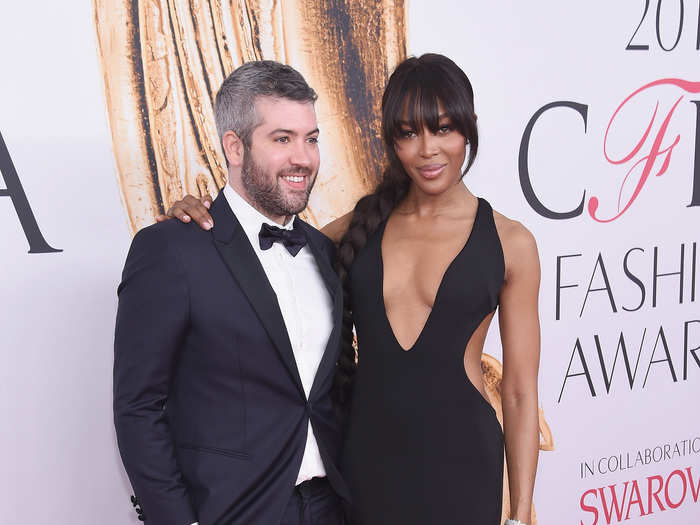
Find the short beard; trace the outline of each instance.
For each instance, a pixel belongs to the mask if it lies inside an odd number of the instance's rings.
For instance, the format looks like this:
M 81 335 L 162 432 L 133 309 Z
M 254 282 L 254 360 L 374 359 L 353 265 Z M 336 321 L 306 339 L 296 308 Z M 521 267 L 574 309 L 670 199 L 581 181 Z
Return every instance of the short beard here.
M 276 216 L 289 216 L 298 214 L 306 208 L 310 194 L 316 179 L 311 180 L 312 174 L 311 169 L 304 167 L 291 168 L 276 173 L 273 180 L 269 180 L 268 174 L 256 163 L 249 148 L 245 148 L 241 177 L 243 186 L 255 207 L 267 215 Z M 280 178 L 285 175 L 305 175 L 310 182 L 304 195 L 300 195 L 298 191 L 294 196 L 285 196 L 280 187 Z

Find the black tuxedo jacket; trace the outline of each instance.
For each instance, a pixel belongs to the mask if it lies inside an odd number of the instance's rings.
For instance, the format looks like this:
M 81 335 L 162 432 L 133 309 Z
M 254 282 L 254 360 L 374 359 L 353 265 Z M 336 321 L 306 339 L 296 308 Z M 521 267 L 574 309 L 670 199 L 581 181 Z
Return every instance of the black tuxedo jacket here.
M 210 231 L 174 220 L 146 227 L 134 237 L 118 291 L 119 301 L 116 325 L 114 373 L 114 416 L 119 448 L 145 523 L 154 525 L 233 524 L 278 525 L 292 493 L 304 450 L 310 419 L 330 484 L 343 499 L 348 500 L 347 488 L 337 469 L 341 429 L 329 396 L 339 349 L 342 302 L 341 286 L 332 266 L 334 247 L 331 241 L 311 226 L 298 219 L 333 301 L 334 326 L 307 401 L 276 296 L 246 235 L 221 192 L 210 211 L 216 226 Z

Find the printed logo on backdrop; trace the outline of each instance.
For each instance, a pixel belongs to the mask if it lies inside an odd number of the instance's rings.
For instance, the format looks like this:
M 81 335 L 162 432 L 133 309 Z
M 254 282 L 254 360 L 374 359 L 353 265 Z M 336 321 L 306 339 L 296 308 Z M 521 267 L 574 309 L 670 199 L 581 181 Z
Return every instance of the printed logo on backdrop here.
M 674 78 L 666 78 L 650 82 L 635 90 L 622 101 L 610 118 L 604 133 L 602 154 L 607 162 L 620 176 L 613 196 L 616 201 L 616 211 L 607 216 L 599 211 L 601 197 L 591 196 L 588 200 L 585 189 L 577 207 L 571 210 L 557 211 L 546 207 L 536 194 L 532 185 L 528 162 L 532 132 L 540 117 L 550 110 L 557 108 L 567 108 L 578 114 L 584 125 L 584 134 L 588 129 L 588 105 L 570 101 L 557 101 L 549 103 L 537 110 L 526 126 L 521 142 L 518 161 L 521 188 L 528 203 L 534 211 L 546 218 L 558 220 L 571 219 L 583 215 L 587 200 L 587 213 L 595 222 L 608 223 L 618 219 L 629 210 L 649 181 L 651 175 L 659 177 L 668 172 L 676 148 L 682 140 L 682 133 L 674 134 L 668 129 L 672 118 L 686 98 L 686 94 L 700 95 L 700 83 Z M 620 112 L 630 107 L 638 95 L 651 92 L 657 87 L 672 86 L 685 93 L 670 101 L 672 106 L 666 112 L 660 111 L 663 100 L 660 96 L 653 107 L 648 125 L 639 133 L 639 137 L 627 153 L 620 155 L 611 155 L 610 140 L 617 130 Z M 695 154 L 692 186 L 689 190 L 690 197 L 687 207 L 700 206 L 700 99 L 688 101 L 696 116 L 694 130 L 690 130 L 686 135 L 694 134 Z M 623 128 L 621 134 L 632 132 Z M 658 130 L 653 129 L 658 123 Z
M 686 203 L 664 203 L 665 206 L 684 206 L 694 208 L 700 206 L 700 82 L 676 78 L 664 78 L 649 82 L 634 89 L 617 104 L 604 129 L 599 130 L 602 137 L 602 154 L 615 177 L 611 196 L 587 196 L 585 189 L 577 207 L 571 210 L 557 211 L 547 208 L 536 195 L 530 180 L 528 157 L 533 128 L 542 115 L 553 108 L 568 108 L 583 121 L 584 133 L 588 133 L 588 104 L 568 101 L 557 101 L 547 104 L 535 112 L 524 129 L 519 155 L 520 178 L 524 196 L 533 209 L 542 216 L 558 221 L 583 216 L 585 207 L 588 217 L 601 224 L 610 223 L 629 213 L 641 191 L 653 184 L 663 184 L 664 175 L 688 169 L 682 157 L 673 154 L 684 139 L 694 146 L 691 185 Z M 592 310 L 592 303 L 609 309 L 611 314 L 658 308 L 661 294 L 674 295 L 674 303 L 680 306 L 695 303 L 697 294 L 698 241 L 692 240 L 673 247 L 653 245 L 629 247 L 623 256 L 613 260 L 602 251 L 592 254 L 574 253 L 558 255 L 556 259 L 555 320 L 582 318 Z M 609 395 L 617 388 L 646 389 L 650 376 L 664 374 L 674 383 L 690 380 L 692 367 L 700 368 L 700 321 L 694 308 L 694 318 L 681 321 L 675 326 L 634 327 L 631 331 L 621 330 L 615 341 L 605 340 L 597 334 L 587 337 L 577 337 L 571 346 L 569 364 L 563 379 L 557 403 L 561 403 L 570 382 L 584 381 L 591 399 L 602 393 Z M 678 31 L 672 43 L 667 45 L 661 30 L 663 16 L 668 16 L 663 0 L 656 1 L 656 35 L 659 48 L 669 54 L 682 43 L 685 2 L 680 0 L 678 15 Z M 641 130 L 618 125 L 619 116 L 624 110 L 643 111 L 650 116 Z M 632 52 L 648 52 L 649 44 L 638 41 L 637 33 L 647 17 L 651 2 L 646 0 L 641 20 L 625 49 Z M 624 273 L 624 285 L 632 284 L 637 290 L 637 299 L 621 298 L 617 292 L 622 286 L 611 277 L 611 264 Z M 695 128 L 676 132 L 671 125 L 674 115 L 683 110 L 693 112 Z M 616 134 L 629 146 L 623 153 L 611 154 L 610 140 Z M 700 2 L 698 2 L 698 18 L 694 42 L 696 50 L 700 52 Z M 615 203 L 615 211 L 604 214 L 601 210 L 601 200 Z M 669 330 L 678 333 L 672 340 L 683 342 L 679 349 L 669 346 Z M 643 95 L 649 95 L 642 100 L 652 103 L 650 108 L 633 104 Z M 595 385 L 594 376 L 602 378 L 602 384 Z
M 555 100 L 536 110 L 524 128 L 518 158 L 520 184 L 525 200 L 536 213 L 550 220 L 587 219 L 604 228 L 615 221 L 630 220 L 636 225 L 654 218 L 637 205 L 643 193 L 654 194 L 655 206 L 687 215 L 687 223 L 698 223 L 700 206 L 700 79 L 662 76 L 623 90 L 601 129 L 589 129 L 589 113 L 597 109 L 584 101 Z M 560 350 L 567 356 L 558 387 L 556 403 L 564 405 L 570 400 L 612 399 L 617 393 L 662 389 L 700 379 L 700 312 L 697 306 L 699 233 L 696 228 L 691 239 L 672 245 L 660 238 L 619 249 L 594 248 L 594 253 L 566 253 L 557 255 L 552 266 L 556 273 L 552 300 L 554 320 L 575 328 L 577 321 L 610 316 L 604 327 L 616 326 L 614 333 L 573 334 Z M 700 473 L 696 465 L 700 450 L 700 435 L 676 436 L 665 443 L 651 443 L 637 450 L 624 450 L 580 461 L 580 479 L 597 479 L 596 486 L 581 492 L 579 503 L 581 525 L 592 525 L 617 523 L 697 504 L 700 497 Z M 554 109 L 562 109 L 582 123 L 582 134 L 570 137 L 573 142 L 600 138 L 603 147 L 599 151 L 608 180 L 604 190 L 584 188 L 575 208 L 545 205 L 533 186 L 529 162 L 530 151 L 543 146 L 533 142 L 533 133 L 543 115 Z M 663 58 L 685 46 L 700 52 L 700 2 L 693 1 L 693 18 L 687 17 L 690 2 L 679 0 L 645 0 L 622 46 L 631 54 L 659 52 Z M 662 189 L 673 176 L 690 180 L 681 198 Z M 659 321 L 646 326 L 625 314 L 659 312 Z M 663 308 L 672 307 L 689 313 L 663 318 Z M 625 482 L 605 482 L 605 476 L 624 473 Z M 655 470 L 649 474 L 633 473 L 644 466 Z M 655 39 L 645 40 L 646 29 L 655 32 Z M 693 150 L 691 157 L 679 151 Z
M 0 171 L 6 187 L 4 189 L 0 188 L 0 197 L 8 197 L 12 204 L 19 220 L 20 225 L 28 241 L 30 254 L 60 252 L 63 250 L 53 248 L 46 242 L 40 230 L 29 202 L 23 188 L 11 157 L 1 133 L 0 134 Z
M 613 213 L 600 211 L 601 200 L 609 201 L 607 197 L 591 196 L 587 198 L 585 189 L 577 208 L 561 211 L 550 209 L 541 202 L 533 188 L 528 163 L 532 131 L 542 115 L 554 108 L 567 108 L 578 114 L 584 125 L 584 133 L 588 133 L 588 104 L 569 101 L 555 101 L 547 104 L 536 111 L 526 126 L 522 138 L 518 157 L 520 184 L 525 198 L 534 211 L 546 218 L 560 220 L 570 219 L 584 215 L 584 208 L 595 222 L 606 223 L 616 220 L 628 211 L 649 181 L 651 175 L 661 177 L 669 170 L 675 149 L 682 140 L 694 140 L 695 149 L 692 186 L 689 190 L 688 207 L 700 206 L 700 95 L 700 82 L 676 78 L 662 78 L 650 82 L 633 90 L 617 107 L 612 115 L 604 132 L 603 153 L 605 159 L 618 175 L 616 193 L 611 191 L 617 208 Z M 638 95 L 653 93 L 663 86 L 670 86 L 681 92 L 680 96 L 676 95 L 669 97 L 666 91 L 658 95 L 655 106 L 651 108 L 648 126 L 639 133 L 639 138 L 625 155 L 611 155 L 609 141 L 617 128 L 617 118 L 622 110 L 639 111 L 633 104 Z M 695 50 L 700 52 L 700 7 L 693 34 L 686 30 L 687 39 L 683 40 L 685 18 L 685 0 L 657 0 L 656 5 L 655 30 L 657 47 L 667 53 L 677 50 L 679 43 L 690 44 L 690 37 L 694 38 Z M 651 0 L 645 0 L 644 9 L 640 20 L 625 49 L 629 51 L 650 51 L 650 44 L 639 41 L 637 35 L 643 24 L 654 22 L 648 16 Z M 681 111 L 693 111 L 695 115 L 695 128 L 674 135 L 669 128 L 673 115 Z M 677 32 L 670 36 L 661 34 L 664 18 L 674 14 L 668 10 L 669 5 L 679 5 Z M 670 109 L 664 110 L 663 102 L 669 102 Z M 651 132 L 657 123 L 660 128 Z M 629 130 L 622 129 L 623 134 Z

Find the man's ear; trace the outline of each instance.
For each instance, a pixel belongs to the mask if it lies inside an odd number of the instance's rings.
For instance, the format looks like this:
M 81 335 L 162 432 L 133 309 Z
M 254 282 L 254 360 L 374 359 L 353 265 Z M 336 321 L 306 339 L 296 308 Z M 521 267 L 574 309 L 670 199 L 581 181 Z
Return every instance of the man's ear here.
M 222 136 L 222 144 L 225 156 L 230 166 L 240 167 L 243 163 L 244 153 L 244 146 L 242 141 L 233 131 L 229 130 Z

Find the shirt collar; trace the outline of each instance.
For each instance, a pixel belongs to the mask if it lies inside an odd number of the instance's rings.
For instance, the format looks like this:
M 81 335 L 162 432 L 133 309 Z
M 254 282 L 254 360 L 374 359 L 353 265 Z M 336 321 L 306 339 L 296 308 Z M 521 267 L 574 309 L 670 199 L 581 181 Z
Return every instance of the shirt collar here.
M 265 216 L 252 206 L 227 183 L 223 188 L 224 195 L 231 209 L 251 241 L 257 238 L 263 223 L 273 225 L 283 229 L 291 230 L 293 227 L 294 219 L 289 220 L 285 225 L 280 225 Z

